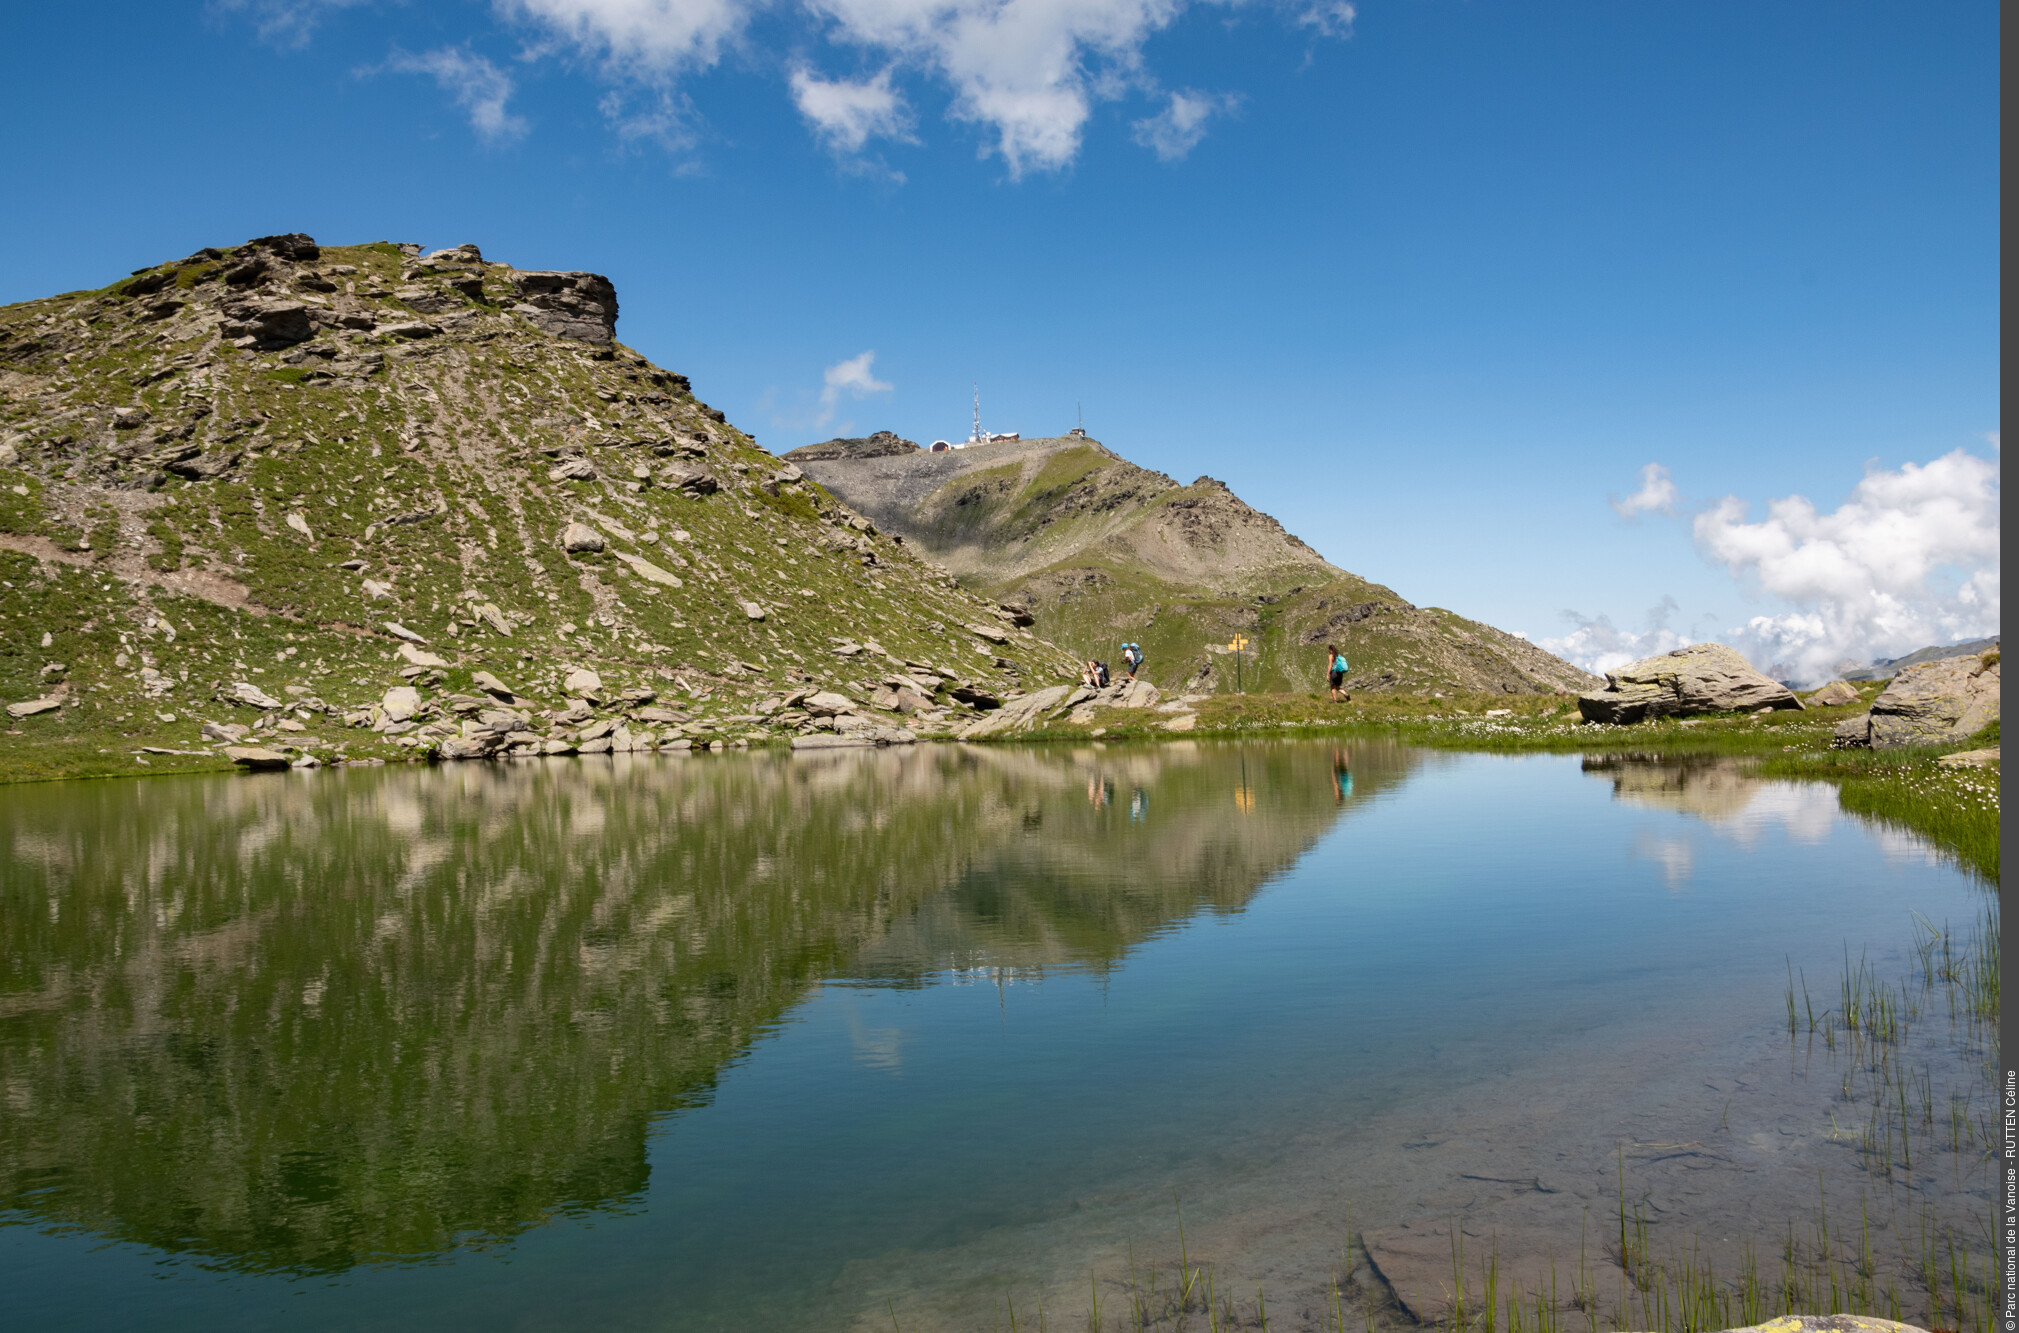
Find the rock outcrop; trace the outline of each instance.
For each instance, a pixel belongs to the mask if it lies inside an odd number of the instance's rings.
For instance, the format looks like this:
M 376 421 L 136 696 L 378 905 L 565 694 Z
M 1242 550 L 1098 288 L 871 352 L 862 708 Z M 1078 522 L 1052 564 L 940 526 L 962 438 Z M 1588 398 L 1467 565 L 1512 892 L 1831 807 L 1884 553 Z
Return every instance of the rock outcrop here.
M 1798 709 L 1804 705 L 1790 689 L 1754 669 L 1738 651 L 1718 643 L 1701 643 L 1651 657 L 1606 674 L 1608 688 L 1579 697 L 1579 711 L 1585 720 L 1613 724 L 1627 724 L 1653 718 L 1735 710 Z
M 1864 716 L 1851 719 L 1837 726 L 1834 742 L 1839 748 L 1888 748 L 1950 744 L 1966 739 L 2000 717 L 2000 666 L 1996 660 L 1968 657 L 1943 659 L 1901 671 Z
M 1809 695 L 1806 702 L 1809 706 L 1822 707 L 1836 707 L 1856 702 L 1859 697 L 1857 689 L 1846 681 L 1838 680 L 1826 684 Z
M 227 318 L 220 326 L 220 332 L 225 338 L 239 341 L 242 345 L 263 350 L 276 350 L 306 341 L 315 335 L 315 327 L 306 304 L 285 298 L 236 302 L 226 305 L 224 311 Z
M 866 437 L 838 438 L 802 447 L 788 452 L 782 457 L 800 462 L 840 459 L 855 459 L 892 456 L 919 452 L 921 447 L 915 442 L 901 437 L 890 431 L 878 431 Z
M 613 283 L 602 275 L 584 272 L 527 271 L 513 274 L 513 283 L 521 302 L 512 309 L 536 327 L 554 336 L 608 348 L 614 341 L 619 305 Z

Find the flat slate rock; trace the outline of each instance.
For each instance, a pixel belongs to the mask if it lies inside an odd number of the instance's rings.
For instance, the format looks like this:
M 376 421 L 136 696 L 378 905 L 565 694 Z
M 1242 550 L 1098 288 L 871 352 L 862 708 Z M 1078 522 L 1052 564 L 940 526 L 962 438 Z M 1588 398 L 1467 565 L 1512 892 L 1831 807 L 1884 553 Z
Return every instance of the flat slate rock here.
M 235 763 L 252 770 L 283 770 L 292 767 L 292 762 L 288 756 L 278 751 L 259 746 L 226 746 L 223 751 L 224 755 Z
M 791 743 L 791 747 L 794 751 L 851 748 L 873 748 L 877 743 L 876 739 L 865 731 L 851 735 L 831 734 L 824 733 L 795 737 Z

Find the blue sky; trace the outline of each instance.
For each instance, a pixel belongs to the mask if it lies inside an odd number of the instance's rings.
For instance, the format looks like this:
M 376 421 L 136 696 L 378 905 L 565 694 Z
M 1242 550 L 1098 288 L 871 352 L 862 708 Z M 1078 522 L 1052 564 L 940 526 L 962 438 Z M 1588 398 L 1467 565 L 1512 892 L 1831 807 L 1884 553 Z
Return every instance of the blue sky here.
M 1602 664 L 1688 638 L 1718 637 L 1813 677 L 1838 660 L 1998 629 L 1998 12 L 1993 4 L 1509 4 L 1454 0 L 778 0 L 242 1 L 9 8 L 0 25 L 7 209 L 0 301 L 101 284 L 137 266 L 271 231 L 479 246 L 518 267 L 591 268 L 615 279 L 623 306 L 619 333 L 777 451 L 840 432 L 963 437 L 977 379 L 989 428 L 1062 432 L 1080 401 L 1096 438 L 1183 481 L 1210 473 L 1352 571 Z

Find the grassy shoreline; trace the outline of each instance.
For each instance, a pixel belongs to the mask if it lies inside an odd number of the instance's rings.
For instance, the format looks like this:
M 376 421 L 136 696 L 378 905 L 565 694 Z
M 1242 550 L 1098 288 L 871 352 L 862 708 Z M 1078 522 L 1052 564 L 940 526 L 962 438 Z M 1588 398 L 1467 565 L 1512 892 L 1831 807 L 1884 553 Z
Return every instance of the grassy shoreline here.
M 1428 748 L 1513 753 L 1573 753 L 1666 759 L 1719 758 L 1737 760 L 1758 777 L 1834 783 L 1847 813 L 1927 839 L 1957 863 L 1995 885 L 2001 881 L 1998 769 L 1957 768 L 1937 762 L 1944 753 L 1998 743 L 1997 727 L 1951 746 L 1878 751 L 1831 749 L 1834 725 L 1867 709 L 1882 684 L 1864 685 L 1859 701 L 1839 707 L 1667 719 L 1624 726 L 1584 725 L 1572 700 L 1559 696 L 1448 696 L 1362 695 L 1340 705 L 1306 693 L 1216 695 L 1155 709 L 1101 709 L 1087 723 L 1060 722 L 975 743 L 1100 743 L 1305 736 L 1378 736 Z M 0 783 L 230 771 L 235 767 L 219 753 L 192 750 L 184 739 L 157 739 L 106 727 L 0 751 Z M 428 756 L 367 731 L 347 731 L 332 758 L 345 762 L 426 763 Z M 1172 721 L 1190 716 L 1186 730 L 1172 731 Z

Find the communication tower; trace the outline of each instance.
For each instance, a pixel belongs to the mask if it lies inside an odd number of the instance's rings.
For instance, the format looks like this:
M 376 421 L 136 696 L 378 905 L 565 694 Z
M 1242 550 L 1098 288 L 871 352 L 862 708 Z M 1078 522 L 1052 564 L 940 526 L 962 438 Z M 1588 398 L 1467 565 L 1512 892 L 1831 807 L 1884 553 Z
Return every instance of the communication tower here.
M 979 404 L 978 382 L 974 382 L 974 389 L 973 430 L 969 444 L 984 444 L 988 442 L 987 437 L 982 432 Z

